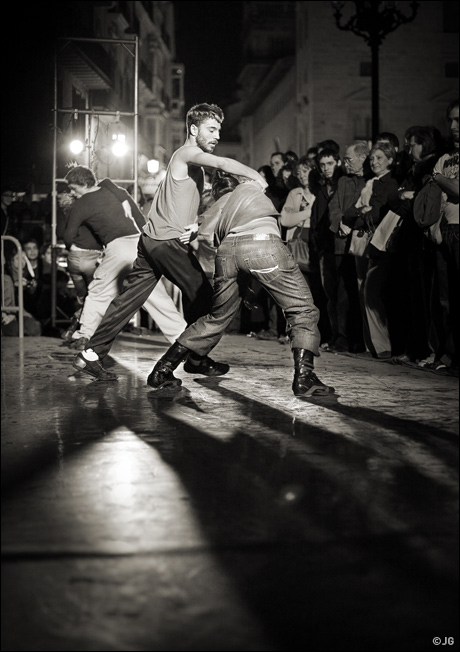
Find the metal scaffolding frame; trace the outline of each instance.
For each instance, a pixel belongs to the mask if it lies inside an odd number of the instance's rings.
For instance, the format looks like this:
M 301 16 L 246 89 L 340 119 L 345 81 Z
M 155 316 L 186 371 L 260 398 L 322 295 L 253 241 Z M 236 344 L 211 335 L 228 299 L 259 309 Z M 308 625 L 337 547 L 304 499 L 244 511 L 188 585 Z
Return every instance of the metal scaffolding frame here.
M 54 328 L 57 322 L 67 320 L 56 320 L 57 300 L 57 285 L 56 281 L 57 275 L 57 194 L 56 184 L 65 180 L 57 177 L 58 114 L 84 114 L 86 123 L 85 136 L 89 133 L 88 124 L 88 116 L 110 115 L 119 117 L 124 116 L 134 118 L 133 135 L 134 144 L 133 151 L 133 179 L 112 179 L 116 183 L 134 183 L 134 201 L 138 201 L 138 128 L 139 106 L 139 39 L 136 34 L 132 39 L 89 38 L 69 37 L 60 37 L 56 45 L 54 61 L 54 88 L 53 129 L 53 157 L 52 180 L 52 211 L 51 234 L 52 263 L 51 270 L 51 323 Z M 84 109 L 66 109 L 58 107 L 58 55 L 72 42 L 85 42 L 119 44 L 123 46 L 134 59 L 133 112 L 112 111 L 96 111 L 88 107 Z M 90 155 L 88 146 L 88 165 L 90 160 Z M 63 42 L 62 47 L 58 48 L 59 42 Z

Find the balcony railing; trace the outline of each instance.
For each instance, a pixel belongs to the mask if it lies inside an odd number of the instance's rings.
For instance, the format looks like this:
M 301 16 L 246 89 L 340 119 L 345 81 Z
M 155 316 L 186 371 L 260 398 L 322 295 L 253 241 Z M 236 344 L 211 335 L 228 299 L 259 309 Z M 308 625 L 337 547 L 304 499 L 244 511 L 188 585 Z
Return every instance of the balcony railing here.
M 112 87 L 112 79 L 115 68 L 115 63 L 111 56 L 100 44 L 91 42 L 70 42 L 59 54 L 59 64 L 75 75 L 84 85 L 88 89 L 96 90 L 109 89 Z

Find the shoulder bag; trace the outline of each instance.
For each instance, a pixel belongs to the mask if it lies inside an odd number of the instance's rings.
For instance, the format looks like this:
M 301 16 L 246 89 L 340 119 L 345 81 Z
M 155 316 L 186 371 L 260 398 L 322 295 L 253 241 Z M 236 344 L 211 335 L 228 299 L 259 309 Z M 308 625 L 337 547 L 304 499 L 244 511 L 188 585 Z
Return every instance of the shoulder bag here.
M 298 231 L 297 235 L 287 242 L 286 245 L 293 256 L 294 259 L 302 272 L 310 272 L 310 263 L 309 240 L 309 228 L 304 228 L 303 223 L 302 226 Z M 305 240 L 303 236 L 305 233 Z
M 370 249 L 370 242 L 375 233 L 375 229 L 369 219 L 364 215 L 363 215 L 366 225 L 366 229 L 362 227 L 358 229 L 356 228 L 352 230 L 350 241 L 349 254 L 358 257 L 369 257 Z
M 351 235 L 349 250 L 349 254 L 358 257 L 368 257 L 368 250 L 371 238 L 373 234 L 363 229 L 353 229 Z
M 425 230 L 433 225 L 438 221 L 441 214 L 442 191 L 440 187 L 431 179 L 418 193 L 415 198 L 413 207 L 414 219 L 418 226 Z

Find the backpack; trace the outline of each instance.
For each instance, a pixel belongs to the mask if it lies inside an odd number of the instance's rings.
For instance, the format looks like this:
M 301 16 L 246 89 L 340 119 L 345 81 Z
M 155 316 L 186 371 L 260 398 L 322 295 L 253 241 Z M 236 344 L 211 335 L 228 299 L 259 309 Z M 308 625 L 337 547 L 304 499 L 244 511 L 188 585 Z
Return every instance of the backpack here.
M 413 211 L 415 221 L 420 228 L 426 229 L 436 223 L 440 219 L 441 209 L 442 191 L 440 188 L 434 181 L 430 180 L 420 191 L 416 196 L 414 200 Z

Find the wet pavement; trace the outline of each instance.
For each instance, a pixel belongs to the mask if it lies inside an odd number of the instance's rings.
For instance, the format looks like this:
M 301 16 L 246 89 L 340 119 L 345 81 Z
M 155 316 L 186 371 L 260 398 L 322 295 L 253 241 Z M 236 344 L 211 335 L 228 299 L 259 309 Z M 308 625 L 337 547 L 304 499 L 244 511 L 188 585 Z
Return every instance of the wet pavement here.
M 175 372 L 184 381 L 181 389 L 156 392 L 146 386 L 147 374 L 168 345 L 160 335 L 142 337 L 122 333 L 104 365 L 119 374 L 119 382 L 101 383 L 72 371 L 73 355 L 57 338 L 2 338 L 2 650 L 278 651 L 285 650 L 434 650 L 439 636 L 441 648 L 458 649 L 458 378 L 390 364 L 323 352 L 315 367 L 319 378 L 337 389 L 333 397 L 298 399 L 291 394 L 292 364 L 289 348 L 274 341 L 260 341 L 240 335 L 225 335 L 212 356 L 231 365 L 228 375 L 214 379 Z

